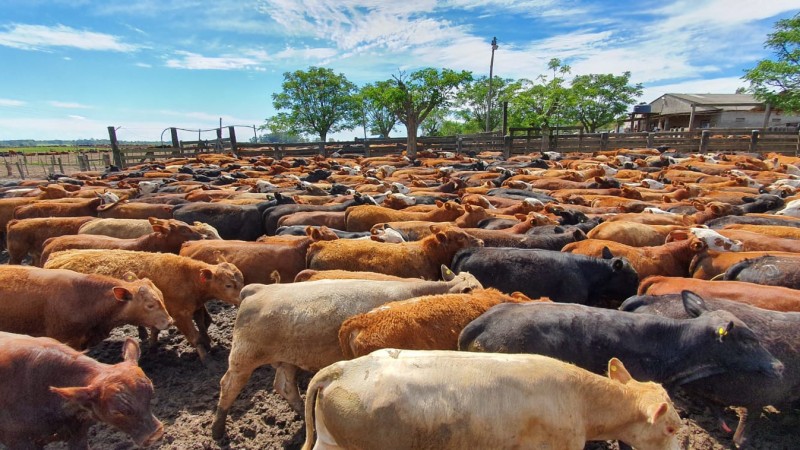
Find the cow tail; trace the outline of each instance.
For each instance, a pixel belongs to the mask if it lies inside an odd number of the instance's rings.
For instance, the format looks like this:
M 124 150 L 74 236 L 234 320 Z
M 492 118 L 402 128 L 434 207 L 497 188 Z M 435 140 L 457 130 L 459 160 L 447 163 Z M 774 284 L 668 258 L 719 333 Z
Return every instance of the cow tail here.
M 306 392 L 305 411 L 306 435 L 305 441 L 301 450 L 312 450 L 315 442 L 315 419 L 314 414 L 318 396 L 320 391 L 325 387 L 333 380 L 337 378 L 337 374 L 341 375 L 341 369 L 328 367 L 323 369 L 314 376 L 310 382 Z

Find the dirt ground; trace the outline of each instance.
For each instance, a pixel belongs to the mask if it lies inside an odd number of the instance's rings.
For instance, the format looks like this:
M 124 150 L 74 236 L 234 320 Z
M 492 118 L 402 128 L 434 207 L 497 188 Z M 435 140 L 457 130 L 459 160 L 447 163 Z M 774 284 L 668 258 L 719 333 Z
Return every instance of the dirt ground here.
M 210 437 L 210 426 L 219 391 L 219 381 L 226 369 L 232 330 L 236 312 L 236 308 L 211 301 L 208 308 L 215 320 L 209 331 L 215 346 L 211 354 L 214 363 L 208 368 L 204 368 L 194 351 L 174 328 L 162 333 L 158 349 L 152 353 L 145 348 L 140 364 L 154 383 L 156 394 L 153 406 L 154 414 L 165 424 L 165 433 L 162 440 L 150 448 L 169 449 L 300 449 L 305 437 L 304 422 L 272 388 L 274 372 L 271 367 L 262 367 L 256 371 L 232 408 L 228 420 L 228 435 L 224 441 L 216 442 Z M 795 408 L 781 412 L 768 407 L 756 423 L 757 413 L 751 412 L 751 449 L 800 449 L 800 409 Z M 683 447 L 689 449 L 719 449 L 730 448 L 730 437 L 720 429 L 710 412 L 702 402 L 690 400 L 680 392 L 675 397 L 675 403 L 686 425 L 680 434 Z M 136 448 L 131 439 L 101 423 L 91 429 L 90 445 L 95 449 L 123 450 Z M 121 344 L 125 336 L 138 336 L 135 327 L 123 327 L 114 331 L 113 336 L 88 353 L 102 362 L 113 363 L 120 361 Z M 604 442 L 588 444 L 587 450 L 617 449 L 617 444 Z M 729 424 L 736 425 L 736 412 L 729 408 L 725 413 Z M 310 376 L 301 377 L 301 392 L 305 390 Z M 65 449 L 65 445 L 51 444 L 47 449 Z

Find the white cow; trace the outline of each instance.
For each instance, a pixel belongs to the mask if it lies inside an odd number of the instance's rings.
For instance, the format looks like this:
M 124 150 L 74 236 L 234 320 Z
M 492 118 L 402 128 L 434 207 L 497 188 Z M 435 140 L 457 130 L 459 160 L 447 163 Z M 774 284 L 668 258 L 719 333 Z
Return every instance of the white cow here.
M 617 439 L 642 450 L 680 449 L 676 434 L 683 425 L 665 390 L 658 383 L 634 381 L 618 359 L 610 360 L 608 378 L 542 355 L 382 349 L 357 359 L 335 363 L 318 372 L 310 382 L 305 404 L 306 436 L 303 450 L 353 449 L 482 449 L 509 448 L 581 450 L 587 441 Z

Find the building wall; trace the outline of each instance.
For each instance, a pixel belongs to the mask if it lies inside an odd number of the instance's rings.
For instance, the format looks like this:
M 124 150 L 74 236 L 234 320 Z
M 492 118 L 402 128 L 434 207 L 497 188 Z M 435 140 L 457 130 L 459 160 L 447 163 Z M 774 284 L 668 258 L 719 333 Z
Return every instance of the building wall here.
M 765 114 L 763 111 L 754 112 L 744 111 L 724 111 L 712 117 L 711 122 L 711 127 L 716 128 L 759 128 L 763 127 Z M 787 115 L 777 112 L 773 112 L 770 117 L 767 127 L 783 127 L 792 126 L 796 127 L 800 120 L 800 116 L 794 115 Z

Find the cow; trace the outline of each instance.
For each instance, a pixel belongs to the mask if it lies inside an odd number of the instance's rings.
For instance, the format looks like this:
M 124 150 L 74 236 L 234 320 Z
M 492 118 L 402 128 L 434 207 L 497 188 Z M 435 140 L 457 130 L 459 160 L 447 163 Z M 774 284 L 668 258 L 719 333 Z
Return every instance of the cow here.
M 123 250 L 71 250 L 52 254 L 45 265 L 46 268 L 61 268 L 86 273 L 95 273 L 117 276 L 129 271 L 140 277 L 148 277 L 163 292 L 166 309 L 173 318 L 178 329 L 192 346 L 196 348 L 201 362 L 206 363 L 210 339 L 207 333 L 206 312 L 204 306 L 207 301 L 217 299 L 235 306 L 239 305 L 239 293 L 243 286 L 242 274 L 236 267 L 229 263 L 224 262 L 214 265 L 172 254 L 143 252 Z M 151 328 L 150 345 L 154 350 L 158 337 L 158 330 Z M 197 327 L 192 323 L 193 319 L 197 323 Z
M 656 246 L 665 243 L 667 236 L 672 232 L 676 230 L 686 229 L 686 227 L 681 225 L 649 225 L 631 222 L 621 222 L 605 222 L 600 224 L 587 233 L 587 237 L 591 239 L 598 239 L 609 240 L 636 247 L 649 246 Z
M 108 424 L 129 435 L 137 445 L 148 446 L 159 440 L 163 434 L 163 424 L 151 413 L 150 404 L 154 391 L 152 383 L 137 364 L 140 354 L 139 347 L 133 339 L 127 338 L 122 347 L 122 362 L 112 365 L 101 363 L 53 339 L 0 332 L 0 378 L 4 380 L 0 387 L 0 442 L 13 449 L 41 448 L 44 442 L 66 441 L 70 449 L 88 449 L 87 437 L 89 429 L 94 423 L 101 422 Z
M 368 271 L 388 274 L 406 278 L 415 278 L 420 277 L 431 280 L 439 279 L 439 266 L 450 264 L 454 254 L 460 249 L 484 245 L 481 240 L 475 239 L 459 228 L 447 225 L 430 225 L 433 234 L 420 241 L 396 244 L 388 244 L 370 241 L 335 240 L 314 243 L 309 248 L 306 260 L 308 268 L 318 270 L 343 269 L 358 271 Z
M 13 219 L 8 223 L 6 233 L 9 258 L 9 264 L 21 264 L 27 255 L 31 255 L 31 265 L 40 266 L 41 252 L 45 241 L 50 238 L 65 235 L 76 234 L 82 225 L 97 219 L 91 216 L 80 216 L 80 217 Z
M 200 222 L 209 224 L 215 228 L 223 239 L 235 239 L 249 241 L 254 241 L 263 234 L 263 223 L 262 219 L 263 209 L 266 209 L 267 201 L 261 204 L 241 206 L 216 203 L 199 202 L 175 206 L 173 210 L 173 218 L 189 223 Z
M 368 312 L 351 317 L 342 324 L 339 331 L 339 343 L 343 354 L 347 360 L 364 355 L 381 348 L 391 348 L 421 350 L 457 350 L 458 335 L 465 326 L 491 307 L 502 302 L 522 302 L 531 300 L 520 293 L 508 295 L 492 288 L 482 290 L 478 290 L 465 294 L 445 294 L 421 297 L 387 303 Z
M 770 251 L 791 252 L 800 253 L 800 240 L 792 238 L 786 238 L 774 236 L 757 232 L 748 231 L 741 229 L 734 229 L 724 228 L 717 231 L 723 236 L 730 239 L 734 239 L 742 242 L 743 250 L 748 251 Z M 788 227 L 779 227 L 782 228 L 799 231 L 799 229 Z
M 705 299 L 697 295 L 685 294 L 683 295 L 645 296 L 632 297 L 624 302 L 620 309 L 632 312 L 654 314 L 677 319 L 685 319 L 698 316 L 710 310 L 725 310 L 734 314 L 750 327 L 755 334 L 762 338 L 763 346 L 784 364 L 784 370 L 781 378 L 765 377 L 739 373 L 724 373 L 686 384 L 682 387 L 693 393 L 713 400 L 723 406 L 733 405 L 746 407 L 745 412 L 740 417 L 733 440 L 739 448 L 745 443 L 745 427 L 748 411 L 760 411 L 765 405 L 779 405 L 800 399 L 800 314 L 769 311 L 744 304 L 711 298 Z M 729 430 L 725 422 L 721 419 L 724 428 Z
M 624 257 L 631 265 L 642 279 L 652 275 L 679 276 L 689 276 L 688 268 L 694 256 L 707 248 L 706 244 L 701 240 L 693 238 L 672 242 L 658 246 L 633 247 L 612 241 L 593 239 L 584 240 L 567 244 L 561 250 L 562 252 L 580 254 L 598 258 L 611 259 L 614 255 Z
M 523 448 L 581 450 L 589 440 L 620 439 L 640 449 L 673 450 L 680 448 L 676 436 L 683 425 L 664 388 L 657 384 L 636 381 L 616 357 L 607 362 L 608 376 L 597 375 L 572 365 L 539 355 L 478 354 L 449 351 L 422 351 L 385 349 L 354 360 L 338 362 L 318 372 L 310 382 L 305 405 L 306 437 L 302 450 L 345 448 L 405 449 L 430 448 L 449 450 L 472 448 Z
M 172 219 L 174 206 L 166 204 L 155 204 L 123 201 L 104 205 L 97 208 L 99 218 L 132 219 L 147 219 L 151 217 L 162 219 Z
M 151 217 L 149 221 L 152 233 L 133 239 L 122 239 L 105 236 L 86 234 L 78 234 L 54 237 L 45 241 L 41 257 L 41 261 L 47 261 L 49 255 L 55 252 L 73 249 L 120 249 L 137 251 L 179 253 L 182 244 L 188 241 L 205 239 L 204 235 L 198 232 L 192 227 L 182 222 L 173 219 L 164 220 Z
M 26 266 L 0 266 L 0 330 L 8 332 L 51 337 L 80 350 L 96 345 L 108 337 L 112 329 L 127 324 L 166 329 L 173 321 L 165 308 L 163 293 L 148 279 L 137 280 L 133 273 L 123 273 L 120 279 L 100 275 L 79 273 L 67 270 L 44 269 Z
M 341 325 L 348 317 L 361 313 L 388 302 L 426 295 L 467 292 L 482 288 L 481 284 L 470 274 L 454 275 L 443 267 L 442 274 L 445 281 L 414 281 L 321 280 L 294 284 L 249 285 L 241 291 L 241 305 L 235 321 L 228 369 L 220 382 L 220 397 L 212 427 L 212 437 L 220 440 L 224 435 L 228 411 L 255 369 L 266 364 L 272 364 L 276 369 L 274 387 L 298 413 L 302 413 L 303 406 L 296 382 L 297 369 L 315 371 L 344 358 L 339 347 L 338 332 Z
M 749 373 L 779 378 L 784 366 L 762 344 L 759 337 L 732 313 L 724 311 L 705 312 L 691 320 L 680 320 L 572 304 L 536 303 L 516 304 L 504 303 L 495 306 L 465 327 L 459 338 L 458 350 L 488 352 L 541 354 L 569 362 L 595 373 L 602 373 L 605 366 L 604 361 L 614 355 L 629 361 L 629 369 L 634 378 L 662 383 L 670 388 L 711 376 L 726 373 L 738 374 Z
M 299 282 L 320 280 L 325 279 L 357 279 L 383 281 L 418 281 L 418 278 L 405 278 L 374 272 L 355 271 L 343 270 L 324 270 L 304 269 L 297 274 L 294 279 L 295 283 Z
M 472 274 L 487 287 L 493 287 L 504 292 L 518 291 L 531 298 L 547 297 L 556 302 L 570 302 L 597 305 L 607 301 L 617 304 L 635 293 L 638 282 L 638 276 L 629 262 L 623 258 L 602 259 L 550 250 L 491 247 L 487 248 L 470 248 L 459 251 L 454 257 L 452 267 L 455 272 L 465 271 Z
M 123 239 L 134 239 L 148 234 L 152 232 L 153 228 L 149 219 L 130 219 L 98 218 L 86 224 L 79 229 L 77 233 L 71 234 L 80 234 L 101 235 Z M 217 231 L 210 225 L 200 222 L 194 222 L 191 226 L 194 230 L 202 234 L 205 239 L 221 239 Z M 185 222 L 170 219 L 178 223 L 185 224 Z
M 723 276 L 726 270 L 735 264 L 746 259 L 752 259 L 767 255 L 781 256 L 787 258 L 793 258 L 800 263 L 800 254 L 789 252 L 754 251 L 748 252 L 715 252 L 710 250 L 696 255 L 693 259 L 689 267 L 689 272 L 692 278 L 706 280 L 715 280 Z
M 747 304 L 765 309 L 787 312 L 800 312 L 800 301 L 796 290 L 778 286 L 768 286 L 738 281 L 712 281 L 689 278 L 654 276 L 643 279 L 636 294 L 641 295 L 647 294 L 652 295 L 677 294 L 684 290 L 691 290 L 702 297 L 719 298 Z
M 55 201 L 41 202 L 20 206 L 14 210 L 14 219 L 58 217 L 97 216 L 97 209 L 101 202 L 100 197 L 87 200 L 83 199 L 71 199 L 73 202 L 57 202 Z
M 739 281 L 753 283 L 762 285 L 781 286 L 794 289 L 800 289 L 800 267 L 798 259 L 793 253 L 789 257 L 781 256 L 767 255 L 752 259 L 746 259 L 732 265 L 725 271 L 723 279 L 730 281 Z
M 424 212 L 410 212 L 403 210 L 398 211 L 393 209 L 370 205 L 356 206 L 347 209 L 345 218 L 347 231 L 368 231 L 375 225 L 379 223 L 398 221 L 415 220 L 438 222 L 448 222 L 453 221 L 465 212 L 463 207 L 453 202 L 449 202 L 443 203 L 437 200 L 435 209 Z

